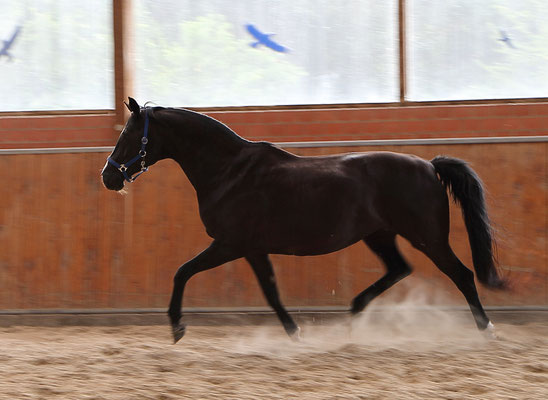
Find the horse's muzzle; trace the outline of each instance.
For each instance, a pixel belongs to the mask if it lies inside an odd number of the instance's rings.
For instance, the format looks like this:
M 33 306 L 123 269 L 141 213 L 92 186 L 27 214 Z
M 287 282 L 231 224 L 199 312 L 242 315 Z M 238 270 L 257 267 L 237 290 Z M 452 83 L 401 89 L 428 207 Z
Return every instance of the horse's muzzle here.
M 101 175 L 103 184 L 106 188 L 110 190 L 119 191 L 124 188 L 124 178 L 120 172 L 113 167 L 108 164 L 102 169 Z

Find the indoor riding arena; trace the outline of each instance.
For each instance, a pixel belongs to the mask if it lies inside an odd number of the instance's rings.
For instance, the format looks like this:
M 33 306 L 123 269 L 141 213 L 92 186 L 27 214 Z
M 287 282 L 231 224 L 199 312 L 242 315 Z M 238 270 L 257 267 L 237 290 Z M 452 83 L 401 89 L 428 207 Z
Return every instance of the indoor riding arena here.
M 62 0 L 2 0 L 0 40 L 0 399 L 548 399 L 548 4 L 545 0 L 468 0 L 242 1 L 104 0 L 89 2 Z

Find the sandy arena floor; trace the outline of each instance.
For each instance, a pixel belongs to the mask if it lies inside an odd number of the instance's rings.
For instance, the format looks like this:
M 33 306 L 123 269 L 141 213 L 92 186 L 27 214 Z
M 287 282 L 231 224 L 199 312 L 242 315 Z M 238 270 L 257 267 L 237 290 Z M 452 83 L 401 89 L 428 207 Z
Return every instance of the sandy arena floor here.
M 431 313 L 409 313 L 403 308 L 386 313 L 372 312 L 355 321 L 351 329 L 346 316 L 337 324 L 303 326 L 303 340 L 299 343 L 290 342 L 278 325 L 258 326 L 190 326 L 185 337 L 176 345 L 172 345 L 168 327 L 161 326 L 87 327 L 18 327 L 0 328 L 0 399 L 304 399 L 548 399 L 548 321 L 517 324 L 500 323 L 496 325 L 501 339 L 494 341 L 487 340 L 476 331 L 468 315 L 436 311 Z

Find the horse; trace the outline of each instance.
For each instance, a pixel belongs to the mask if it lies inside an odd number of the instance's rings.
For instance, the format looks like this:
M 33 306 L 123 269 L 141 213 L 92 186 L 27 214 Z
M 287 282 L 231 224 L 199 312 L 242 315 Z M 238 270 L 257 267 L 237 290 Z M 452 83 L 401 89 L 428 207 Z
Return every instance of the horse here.
M 103 185 L 109 190 L 122 191 L 126 182 L 132 182 L 159 160 L 170 158 L 178 163 L 196 191 L 200 216 L 207 233 L 213 240 L 205 250 L 178 268 L 173 279 L 173 289 L 168 311 L 174 343 L 178 342 L 186 333 L 186 326 L 182 321 L 182 300 L 186 283 L 193 275 L 244 257 L 251 267 L 269 305 L 275 312 L 289 337 L 298 339 L 300 330 L 280 300 L 270 254 L 305 256 L 327 254 L 362 241 L 383 261 L 387 273 L 353 298 L 350 309 L 351 315 L 361 313 L 371 301 L 413 271 L 398 249 L 395 240 L 399 234 L 428 257 L 456 286 L 465 297 L 478 329 L 487 333 L 494 329 L 479 299 L 473 273 L 455 255 L 449 244 L 449 192 L 461 208 L 470 243 L 475 274 L 479 282 L 489 288 L 504 289 L 508 281 L 499 273 L 494 254 L 494 240 L 485 202 L 483 185 L 479 177 L 464 160 L 439 155 L 430 161 L 411 155 L 389 152 L 370 152 L 308 157 L 294 155 L 270 143 L 249 141 L 241 137 L 223 123 L 201 113 L 179 108 L 141 107 L 133 98 L 129 98 L 130 116 L 101 173 Z

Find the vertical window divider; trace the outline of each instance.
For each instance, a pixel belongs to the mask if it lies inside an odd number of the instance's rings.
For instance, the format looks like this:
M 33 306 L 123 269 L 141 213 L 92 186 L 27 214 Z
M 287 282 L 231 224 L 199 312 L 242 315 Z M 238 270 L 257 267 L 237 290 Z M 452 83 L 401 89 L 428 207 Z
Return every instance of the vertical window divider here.
M 133 55 L 133 51 L 132 12 L 132 0 L 113 0 L 112 4 L 114 47 L 114 101 L 116 120 L 113 128 L 116 135 L 120 132 L 124 125 L 129 113 L 122 101 L 133 95 L 133 64 L 132 59 Z
M 399 100 L 401 104 L 404 104 L 406 100 L 406 42 L 405 9 L 405 0 L 398 0 L 398 31 L 399 59 Z

